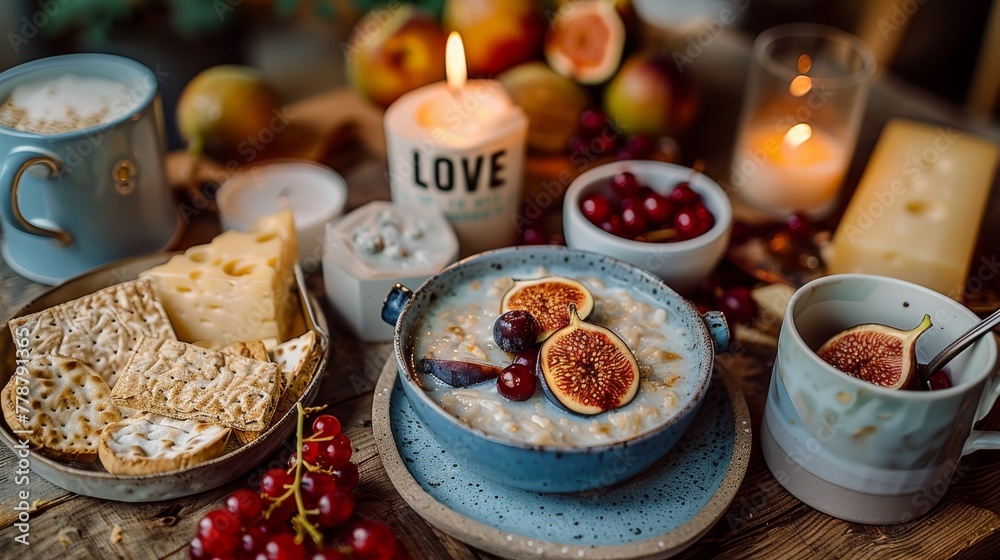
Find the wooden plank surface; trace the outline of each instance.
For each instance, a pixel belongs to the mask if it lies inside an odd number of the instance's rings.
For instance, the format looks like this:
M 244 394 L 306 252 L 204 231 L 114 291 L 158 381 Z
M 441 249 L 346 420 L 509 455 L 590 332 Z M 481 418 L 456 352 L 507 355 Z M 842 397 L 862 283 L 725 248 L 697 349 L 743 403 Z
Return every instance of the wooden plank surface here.
M 748 473 L 731 507 L 712 530 L 679 557 L 684 558 L 1000 558 L 1000 464 L 995 453 L 980 452 L 963 459 L 961 476 L 929 515 L 906 524 L 886 527 L 861 525 L 839 521 L 809 508 L 787 493 L 767 470 L 760 452 L 756 435 Z M 31 476 L 30 548 L 14 543 L 18 487 L 12 481 L 17 458 L 5 447 L 0 452 L 0 558 L 187 558 L 186 543 L 194 536 L 196 523 L 206 511 L 222 506 L 222 498 L 236 489 L 255 485 L 263 471 L 285 463 L 291 448 L 289 443 L 267 462 L 225 487 L 189 498 L 149 504 L 124 504 L 71 495 L 36 476 Z M 323 304 L 333 327 L 331 356 L 318 399 L 340 417 L 355 446 L 354 460 L 360 468 L 358 514 L 388 522 L 415 559 L 429 558 L 492 559 L 490 555 L 474 550 L 429 526 L 404 503 L 386 476 L 375 447 L 371 429 L 371 392 L 391 347 L 387 344 L 366 345 L 355 340 L 340 327 L 335 313 Z M 714 48 L 721 49 L 719 69 L 735 63 L 738 69 L 721 78 L 704 80 L 706 103 L 719 103 L 702 110 L 704 133 L 691 140 L 693 157 L 708 157 L 709 174 L 724 175 L 729 157 L 718 138 L 732 138 L 732 97 L 744 79 L 732 57 L 746 57 L 745 44 L 729 46 L 721 42 Z M 960 122 L 951 110 L 887 81 L 875 88 L 852 170 L 859 174 L 883 122 L 892 115 L 923 116 L 944 122 Z M 755 432 L 759 429 L 774 352 L 773 339 L 757 335 L 752 343 L 738 343 L 731 354 L 720 356 L 720 362 L 740 380 L 748 403 Z M 388 196 L 384 161 L 365 149 L 366 156 L 352 157 L 339 168 L 351 184 L 350 208 Z M 15 275 L 4 263 L 0 263 L 0 318 L 4 319 L 45 289 Z M 214 214 L 202 211 L 191 222 L 184 244 L 205 241 L 217 231 Z M 361 143 L 378 142 L 377 123 L 368 119 Z M 1000 429 L 1000 412 L 995 411 L 978 426 L 982 429 Z M 313 269 L 309 287 L 324 301 L 321 276 Z M 306 113 L 317 120 L 325 114 L 323 101 L 315 100 Z M 123 538 L 117 545 L 109 542 L 113 525 L 121 526 Z M 989 138 L 1000 138 L 995 126 L 980 131 Z

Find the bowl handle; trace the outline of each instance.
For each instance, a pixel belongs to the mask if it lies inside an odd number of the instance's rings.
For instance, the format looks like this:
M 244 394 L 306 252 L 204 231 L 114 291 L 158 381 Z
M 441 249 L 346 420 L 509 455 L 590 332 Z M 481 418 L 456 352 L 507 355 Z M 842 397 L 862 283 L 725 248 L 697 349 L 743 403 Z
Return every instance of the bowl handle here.
M 721 353 L 727 351 L 730 343 L 730 332 L 727 321 L 723 313 L 718 311 L 710 311 L 703 314 L 702 318 L 706 325 L 710 337 L 714 344 L 715 353 Z
M 403 285 L 396 283 L 390 290 L 387 295 L 382 304 L 381 317 L 383 321 L 391 325 L 395 325 L 404 308 L 413 296 L 413 292 Z

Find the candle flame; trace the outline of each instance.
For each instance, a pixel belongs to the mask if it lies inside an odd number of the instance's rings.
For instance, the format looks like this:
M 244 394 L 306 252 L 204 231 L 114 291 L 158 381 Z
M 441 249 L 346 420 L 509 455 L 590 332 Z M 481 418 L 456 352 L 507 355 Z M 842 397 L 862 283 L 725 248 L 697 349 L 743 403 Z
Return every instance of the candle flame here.
M 794 149 L 812 137 L 812 127 L 806 123 L 798 123 L 789 128 L 784 137 L 783 141 L 783 145 L 789 149 Z
M 797 64 L 798 72 L 801 74 L 806 74 L 811 68 L 812 63 L 811 58 L 808 54 L 802 54 L 798 59 Z
M 789 87 L 789 92 L 795 97 L 802 97 L 811 91 L 812 87 L 812 81 L 808 76 L 800 75 L 792 80 Z
M 463 43 L 459 33 L 452 31 L 449 36 L 446 45 L 446 76 L 449 89 L 453 92 L 457 92 L 463 88 L 467 81 L 467 66 Z

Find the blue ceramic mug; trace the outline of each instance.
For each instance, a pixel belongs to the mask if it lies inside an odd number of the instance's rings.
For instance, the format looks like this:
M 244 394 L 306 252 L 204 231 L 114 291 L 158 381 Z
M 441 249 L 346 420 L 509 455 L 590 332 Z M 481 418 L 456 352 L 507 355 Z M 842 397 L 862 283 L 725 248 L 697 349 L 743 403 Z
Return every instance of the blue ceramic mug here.
M 112 260 L 165 249 L 173 244 L 181 229 L 181 220 L 167 184 L 163 160 L 164 147 L 162 107 L 157 91 L 158 79 L 149 69 L 134 60 L 106 54 L 77 54 L 47 58 L 23 64 L 0 74 L 0 103 L 8 99 L 17 85 L 69 75 L 102 77 L 125 85 L 111 102 L 126 110 L 116 118 L 100 125 L 52 134 L 22 131 L 0 126 L 0 222 L 4 231 L 0 250 L 6 263 L 20 274 L 36 282 L 54 284 Z

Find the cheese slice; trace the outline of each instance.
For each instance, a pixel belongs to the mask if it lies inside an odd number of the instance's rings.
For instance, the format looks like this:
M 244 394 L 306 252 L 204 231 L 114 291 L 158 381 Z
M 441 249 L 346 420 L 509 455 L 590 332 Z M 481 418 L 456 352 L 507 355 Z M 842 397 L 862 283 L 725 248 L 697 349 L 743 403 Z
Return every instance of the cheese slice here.
M 150 280 L 180 340 L 188 342 L 205 341 L 221 345 L 243 340 L 285 339 L 294 314 L 295 302 L 290 290 L 294 280 L 294 267 L 298 252 L 291 211 L 284 210 L 280 213 L 259 219 L 249 232 L 226 231 L 207 244 L 192 247 L 164 264 L 144 272 L 139 276 Z
M 962 297 L 981 222 L 1000 157 L 1000 149 L 990 142 L 962 131 L 896 119 L 885 126 L 854 195 L 835 233 L 828 259 L 830 273 L 864 273 L 894 277 L 917 283 L 957 299 Z

